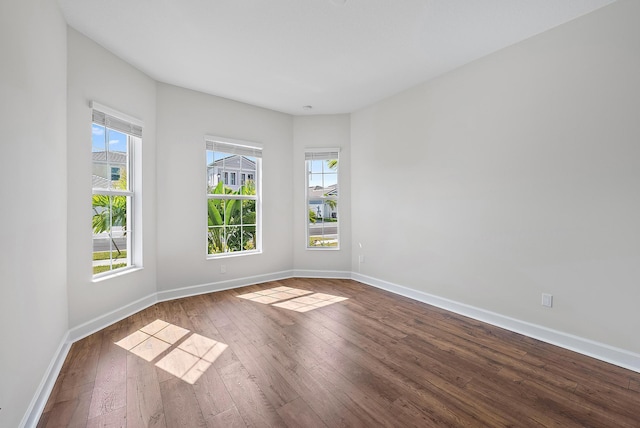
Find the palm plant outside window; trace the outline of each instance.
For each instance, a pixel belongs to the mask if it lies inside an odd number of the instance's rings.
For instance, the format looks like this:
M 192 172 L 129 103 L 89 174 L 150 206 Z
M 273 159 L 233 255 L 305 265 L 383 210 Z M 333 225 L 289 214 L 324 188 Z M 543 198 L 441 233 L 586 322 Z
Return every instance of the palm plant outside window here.
M 214 257 L 233 254 L 249 254 L 261 251 L 261 184 L 260 180 L 261 174 L 262 150 L 256 143 L 210 137 L 206 142 L 207 188 L 207 253 L 209 257 Z

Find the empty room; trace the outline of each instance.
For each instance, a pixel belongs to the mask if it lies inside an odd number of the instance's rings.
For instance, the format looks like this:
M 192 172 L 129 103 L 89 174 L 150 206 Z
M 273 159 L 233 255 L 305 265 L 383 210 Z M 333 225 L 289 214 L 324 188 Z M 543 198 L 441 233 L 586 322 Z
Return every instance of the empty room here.
M 0 4 L 0 118 L 2 171 L 0 225 L 0 427 L 200 427 L 477 426 L 640 427 L 640 2 L 633 0 L 110 0 L 3 0 Z

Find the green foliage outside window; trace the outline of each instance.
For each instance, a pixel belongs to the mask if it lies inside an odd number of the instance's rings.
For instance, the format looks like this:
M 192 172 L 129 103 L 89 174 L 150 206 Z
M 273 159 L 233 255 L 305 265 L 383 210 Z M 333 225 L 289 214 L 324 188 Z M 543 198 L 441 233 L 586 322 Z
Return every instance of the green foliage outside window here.
M 127 226 L 127 196 L 113 196 L 102 194 L 94 194 L 92 197 L 92 203 L 93 213 L 92 222 L 93 234 L 99 234 L 105 232 L 109 233 L 113 246 L 116 248 L 119 258 L 121 254 L 121 250 L 117 245 L 111 234 L 112 227 L 122 226 L 123 236 L 126 236 Z M 127 189 L 126 173 L 122 172 L 118 180 L 113 183 L 115 189 Z
M 222 194 L 232 196 L 228 198 L 211 198 L 207 199 L 208 223 L 208 254 L 215 254 L 240 251 L 248 251 L 256 248 L 256 199 L 233 198 L 233 195 L 251 196 L 257 195 L 254 180 L 248 180 L 236 191 L 226 187 L 221 180 L 215 188 L 209 190 L 210 195 Z

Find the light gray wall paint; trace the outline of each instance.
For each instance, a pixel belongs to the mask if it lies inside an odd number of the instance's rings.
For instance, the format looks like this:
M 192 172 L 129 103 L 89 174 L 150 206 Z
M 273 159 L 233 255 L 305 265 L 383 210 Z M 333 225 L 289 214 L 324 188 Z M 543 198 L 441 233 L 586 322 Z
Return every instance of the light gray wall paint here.
M 294 141 L 293 156 L 293 221 L 292 225 L 293 233 L 293 264 L 295 269 L 300 270 L 351 271 L 351 211 L 350 196 L 351 192 L 350 173 L 350 115 L 318 115 L 293 117 L 293 137 Z M 340 250 L 306 250 L 306 220 L 308 216 L 305 199 L 305 162 L 304 158 L 305 148 L 322 148 L 320 147 L 340 148 L 339 173 L 339 218 Z
M 640 310 L 640 115 L 640 28 L 637 24 L 640 2 L 621 1 L 352 114 L 352 191 L 354 267 L 361 252 L 366 262 L 359 267 L 363 274 L 627 350 L 640 353 Z M 554 308 L 546 309 L 540 305 L 542 292 L 554 294 Z M 385 206 L 383 219 L 370 215 Z
M 0 296 L 0 427 L 15 427 L 19 425 L 68 329 L 66 279 L 67 183 L 66 156 L 66 25 L 54 1 L 26 1 L 0 2 L 0 54 L 2 58 L 0 69 L 0 118 L 2 167 L 0 173 Z
M 68 272 L 69 318 L 70 326 L 74 327 L 156 292 L 156 139 L 155 134 L 156 82 L 75 30 L 68 28 L 68 171 L 69 177 L 68 192 Z M 142 234 L 136 236 L 143 247 L 143 269 L 92 283 L 92 233 L 90 225 L 91 213 L 91 101 L 98 102 L 144 122 L 142 145 L 142 184 L 142 209 L 143 223 Z
M 158 83 L 158 152 L 157 163 L 158 203 L 157 208 L 158 230 L 158 291 L 171 290 L 182 287 L 209 284 L 292 269 L 292 116 L 169 85 Z M 205 134 L 261 143 L 263 147 L 263 253 L 240 257 L 236 256 L 206 260 L 206 232 L 207 222 L 206 203 Z M 222 275 L 220 267 L 224 264 L 227 272 Z

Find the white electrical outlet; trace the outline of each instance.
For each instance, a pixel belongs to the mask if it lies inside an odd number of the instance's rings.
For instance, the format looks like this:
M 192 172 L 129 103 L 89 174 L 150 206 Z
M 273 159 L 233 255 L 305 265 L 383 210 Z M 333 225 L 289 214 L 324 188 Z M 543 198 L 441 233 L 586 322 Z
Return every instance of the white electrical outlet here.
M 542 306 L 549 307 L 550 309 L 553 305 L 553 296 L 550 294 L 543 293 L 542 296 Z
M 220 265 L 220 273 L 222 274 L 226 273 L 227 269 L 226 271 L 226 265 L 222 264 L 224 265 Z

